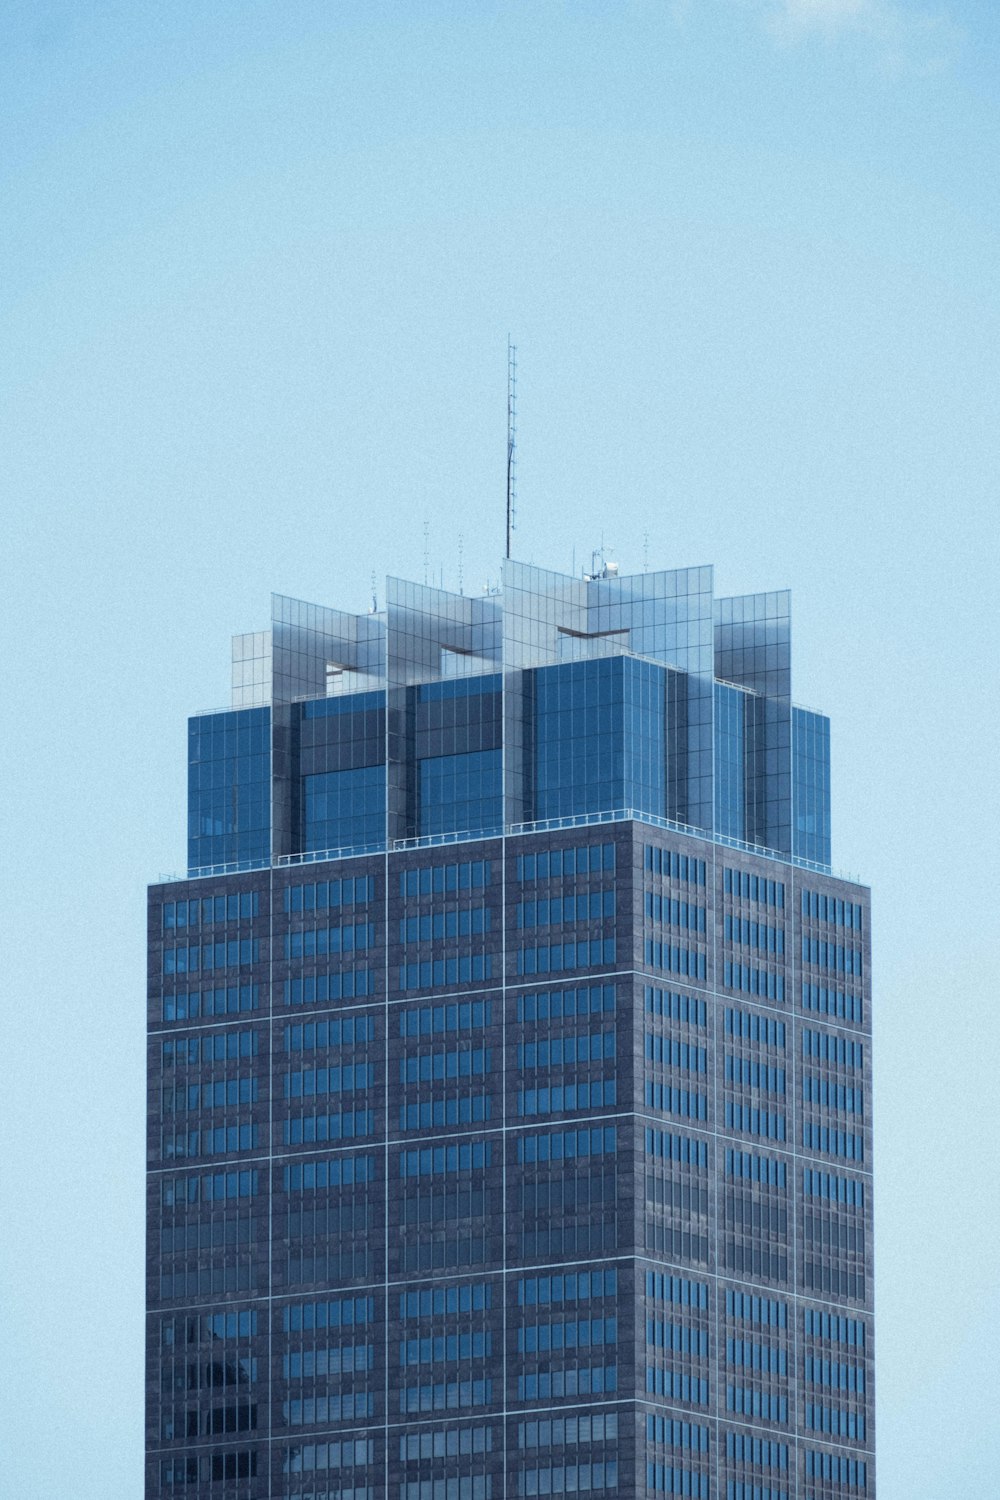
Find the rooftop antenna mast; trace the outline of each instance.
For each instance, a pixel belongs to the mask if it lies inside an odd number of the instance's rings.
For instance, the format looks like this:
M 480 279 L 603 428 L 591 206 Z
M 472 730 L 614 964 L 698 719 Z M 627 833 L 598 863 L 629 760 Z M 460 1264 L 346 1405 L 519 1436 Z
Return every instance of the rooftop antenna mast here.
M 506 503 L 506 558 L 511 559 L 511 553 L 516 497 L 516 400 L 517 352 L 508 335 L 508 381 L 507 404 L 507 480 Z

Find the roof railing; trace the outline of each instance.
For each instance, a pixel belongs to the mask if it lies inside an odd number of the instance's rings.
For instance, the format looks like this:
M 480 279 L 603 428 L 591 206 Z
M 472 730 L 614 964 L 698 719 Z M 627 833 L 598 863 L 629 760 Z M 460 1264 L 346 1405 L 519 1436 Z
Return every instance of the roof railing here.
M 289 854 L 264 859 L 193 868 L 186 874 L 159 874 L 158 884 L 209 878 L 270 868 L 280 869 L 423 848 L 432 848 L 499 838 L 632 821 L 676 833 L 763 858 L 855 884 L 865 884 L 856 874 L 833 870 L 831 865 L 797 856 L 631 808 L 620 808 L 549 819 L 515 823 L 486 829 L 453 831 L 382 842 Z

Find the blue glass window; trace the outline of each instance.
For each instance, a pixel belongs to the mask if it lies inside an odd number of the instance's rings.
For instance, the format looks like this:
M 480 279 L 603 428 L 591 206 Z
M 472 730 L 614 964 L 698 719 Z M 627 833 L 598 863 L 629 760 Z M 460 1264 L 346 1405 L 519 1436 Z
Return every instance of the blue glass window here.
M 502 793 L 502 750 L 492 749 L 458 754 L 427 757 L 419 761 L 419 831 L 421 835 L 454 832 L 477 832 L 499 829 L 503 818 Z
M 540 669 L 534 673 L 534 817 L 544 819 L 628 807 L 661 816 L 666 812 L 666 673 L 658 664 L 622 657 L 608 657 Z
M 372 765 L 354 769 L 327 772 L 304 776 L 304 826 L 303 849 L 309 851 L 357 847 L 382 843 L 385 837 L 386 778 L 384 765 Z
M 253 866 L 267 863 L 270 856 L 270 802 L 271 798 L 270 709 L 259 708 L 193 717 L 189 722 L 188 866 L 191 871 L 219 865 Z
M 831 857 L 830 766 L 830 723 L 826 716 L 795 707 L 792 713 L 793 780 L 793 855 L 828 865 Z
M 736 688 L 716 682 L 715 689 L 715 827 L 717 833 L 741 840 L 746 839 L 745 770 L 746 745 L 744 715 L 745 694 Z

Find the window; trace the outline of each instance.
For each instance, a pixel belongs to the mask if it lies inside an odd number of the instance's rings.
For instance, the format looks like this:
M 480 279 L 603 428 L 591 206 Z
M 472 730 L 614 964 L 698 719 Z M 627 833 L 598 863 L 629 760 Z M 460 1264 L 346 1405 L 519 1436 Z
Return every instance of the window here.
M 805 1469 L 808 1478 L 825 1480 L 863 1490 L 867 1488 L 867 1466 L 865 1461 L 841 1455 L 805 1449 Z
M 400 1129 L 404 1131 L 448 1125 L 476 1123 L 488 1121 L 491 1116 L 491 1100 L 489 1096 L 480 1094 L 462 1094 L 448 1098 L 401 1105 L 399 1113 Z
M 804 1363 L 804 1377 L 808 1383 L 822 1386 L 837 1390 L 863 1394 L 865 1390 L 865 1366 L 846 1364 L 824 1358 L 806 1356 Z
M 181 1177 L 161 1179 L 161 1206 L 165 1208 L 185 1206 L 190 1204 L 216 1202 L 253 1197 L 258 1193 L 259 1173 L 255 1170 L 234 1170 L 204 1175 L 188 1173 Z
M 492 1284 L 488 1282 L 472 1282 L 463 1284 L 427 1288 L 417 1291 L 400 1293 L 398 1305 L 400 1318 L 407 1320 L 486 1310 L 492 1307 Z
M 708 1147 L 706 1141 L 679 1135 L 673 1135 L 664 1131 L 647 1128 L 645 1132 L 645 1149 L 647 1155 L 688 1165 L 707 1167 L 708 1161 Z
M 588 1033 L 573 1033 L 535 1042 L 517 1043 L 517 1066 L 519 1070 L 541 1069 L 574 1065 L 615 1058 L 615 1031 Z
M 403 944 L 415 943 L 484 933 L 491 930 L 491 910 L 481 904 L 474 906 L 455 906 L 400 918 L 399 923 L 399 941 Z
M 727 1289 L 725 1295 L 725 1308 L 727 1317 L 738 1319 L 760 1325 L 779 1328 L 787 1328 L 787 1304 L 779 1300 L 748 1293 Z
M 695 1497 L 695 1500 L 709 1500 L 709 1491 L 710 1480 L 707 1474 L 649 1461 L 646 1466 L 646 1486 L 648 1490 L 664 1492 L 671 1495 Z
M 643 863 L 646 871 L 676 881 L 704 886 L 706 882 L 706 862 L 673 850 L 643 844 Z
M 765 1373 L 787 1375 L 787 1352 L 783 1347 L 756 1343 L 751 1341 L 731 1338 L 726 1342 L 726 1359 L 728 1364 Z
M 705 1329 L 653 1319 L 646 1319 L 646 1342 L 648 1346 L 691 1355 L 698 1357 L 707 1356 L 709 1351 L 708 1333 Z
M 669 1113 L 692 1119 L 707 1120 L 707 1095 L 698 1092 L 657 1082 L 647 1081 L 644 1088 L 644 1100 L 646 1107 L 665 1113 Z
M 604 1414 L 596 1412 L 592 1414 L 519 1423 L 518 1429 L 518 1446 L 522 1449 L 557 1447 L 576 1447 L 580 1445 L 616 1440 L 618 1436 L 618 1415 L 615 1411 Z
M 527 1400 L 572 1397 L 584 1395 L 614 1393 L 617 1389 L 617 1365 L 569 1364 L 560 1369 L 549 1371 L 543 1370 L 518 1376 L 517 1400 Z
M 644 1039 L 644 1054 L 647 1061 L 705 1074 L 707 1070 L 707 1049 L 646 1031 Z
M 707 1427 L 688 1422 L 680 1421 L 655 1415 L 646 1415 L 646 1439 L 648 1443 L 655 1443 L 687 1450 L 706 1453 L 709 1451 L 709 1432 Z
M 572 848 L 556 849 L 518 856 L 516 865 L 517 879 L 522 882 L 553 879 L 615 869 L 615 847 L 613 843 Z
M 780 1141 L 786 1140 L 786 1117 L 782 1114 L 727 1100 L 725 1107 L 725 1123 L 727 1128 Z
M 803 982 L 801 989 L 802 1008 L 860 1024 L 864 1017 L 864 1002 L 862 996 L 811 983 Z
M 725 1031 L 727 1035 L 781 1048 L 785 1048 L 785 1023 L 779 1020 L 731 1008 L 725 1008 Z
M 808 1149 L 818 1151 L 856 1161 L 862 1161 L 864 1157 L 864 1141 L 862 1136 L 810 1123 L 802 1123 L 802 1144 Z
M 724 936 L 726 941 L 739 945 L 752 947 L 764 952 L 781 956 L 785 950 L 785 938 L 784 929 L 775 927 L 726 914 L 724 921 Z
M 350 1139 L 371 1135 L 374 1131 L 374 1112 L 367 1110 L 357 1110 L 332 1113 L 304 1114 L 288 1118 L 284 1124 L 284 1144 L 308 1144 Z
M 753 1388 L 729 1385 L 726 1391 L 726 1411 L 775 1422 L 788 1423 L 788 1402 L 786 1397 L 765 1392 Z
M 801 913 L 803 917 L 810 918 L 858 932 L 862 931 L 863 919 L 863 909 L 861 905 L 822 893 L 803 889 L 801 893 Z
M 817 1104 L 825 1107 L 859 1115 L 864 1115 L 864 1089 L 846 1086 L 825 1078 L 806 1075 L 803 1078 L 803 1102 Z
M 783 883 L 733 868 L 725 867 L 723 873 L 723 885 L 724 893 L 741 900 L 749 901 L 773 907 L 780 910 L 785 907 L 785 888 Z
M 490 1405 L 493 1399 L 493 1381 L 489 1379 L 480 1379 L 419 1384 L 401 1388 L 398 1408 L 405 1413 L 413 1413 L 462 1409 Z
M 645 916 L 647 920 L 701 933 L 706 932 L 706 911 L 704 907 L 673 899 L 667 896 L 646 891 L 644 905 Z
M 404 1178 L 431 1175 L 455 1174 L 459 1172 L 485 1169 L 492 1164 L 492 1141 L 488 1140 L 436 1147 L 430 1147 L 402 1151 L 399 1156 L 400 1176 Z
M 335 1093 L 365 1090 L 375 1083 L 375 1066 L 369 1063 L 357 1063 L 325 1068 L 310 1068 L 287 1072 L 284 1081 L 284 1098 L 296 1099 Z
M 579 1015 L 599 1013 L 614 1013 L 616 1006 L 616 990 L 614 985 L 608 984 L 518 995 L 516 1013 L 518 1022 L 530 1022 L 561 1019 Z
M 417 1008 L 404 1007 L 399 1009 L 399 1036 L 404 1037 L 418 1037 L 442 1034 L 448 1031 L 479 1029 L 492 1024 L 493 1014 L 493 1001 L 462 1002 Z
M 260 1033 L 256 1031 L 231 1031 L 176 1038 L 162 1042 L 161 1057 L 163 1067 L 196 1066 L 200 1063 L 248 1058 L 258 1055 L 259 1051 Z
M 461 832 L 501 831 L 503 820 L 502 750 L 496 748 L 460 753 L 418 758 L 416 763 L 418 783 L 418 828 L 421 835 Z
M 491 1452 L 493 1448 L 493 1430 L 488 1427 L 472 1427 L 464 1426 L 460 1428 L 427 1429 L 403 1435 L 400 1439 L 399 1455 L 401 1460 L 406 1461 L 471 1453 Z
M 802 962 L 843 974 L 859 977 L 863 974 L 861 949 L 833 943 L 803 935 L 801 941 L 801 954 Z
M 617 1270 L 612 1268 L 604 1270 L 599 1269 L 583 1272 L 525 1278 L 518 1280 L 518 1304 L 524 1306 L 566 1303 L 617 1296 L 618 1282 Z
M 804 1310 L 804 1332 L 809 1337 L 825 1339 L 834 1342 L 862 1348 L 865 1346 L 865 1325 L 862 1320 L 845 1317 L 816 1309 L 808 1308 Z
M 859 1070 L 863 1067 L 864 1055 L 863 1043 L 835 1034 L 803 1028 L 802 1037 L 802 1053 L 803 1057 L 829 1062 L 839 1066 Z
M 462 890 L 483 889 L 491 883 L 491 863 L 488 859 L 411 868 L 400 872 L 400 894 L 404 897 L 416 897 Z
M 370 1156 L 338 1156 L 333 1158 L 301 1162 L 283 1167 L 283 1187 L 290 1192 L 344 1186 L 374 1182 L 377 1176 L 377 1158 Z
M 616 1102 L 616 1079 L 609 1079 L 518 1091 L 517 1098 L 517 1111 L 519 1116 L 530 1116 L 540 1114 L 568 1112 L 576 1110 L 613 1106 Z
M 616 1152 L 616 1131 L 614 1127 L 597 1127 L 560 1131 L 539 1132 L 520 1136 L 517 1145 L 517 1158 L 519 1163 L 540 1163 L 575 1159 L 591 1155 L 612 1154 Z
M 665 1396 L 675 1401 L 681 1401 L 707 1406 L 709 1398 L 709 1383 L 707 1379 L 685 1372 L 657 1366 L 647 1366 L 645 1374 L 645 1388 L 647 1393 Z
M 805 1406 L 806 1429 L 864 1442 L 866 1438 L 866 1419 L 864 1413 L 807 1402 Z
M 165 1022 L 249 1011 L 259 1008 L 259 986 L 253 983 L 214 989 L 165 992 L 162 997 L 162 1015 Z
M 485 953 L 407 963 L 399 966 L 398 979 L 400 990 L 421 989 L 481 981 L 491 979 L 493 972 L 493 954 Z
M 517 954 L 517 975 L 526 975 L 554 972 L 578 968 L 597 967 L 613 964 L 616 960 L 616 943 L 614 938 L 607 938 L 519 948 Z
M 323 1004 L 329 1001 L 364 997 L 375 994 L 375 976 L 370 968 L 347 968 L 341 971 L 323 973 L 284 980 L 284 1004 L 289 1005 L 302 1005 Z
M 725 1168 L 727 1176 L 782 1188 L 786 1187 L 786 1165 L 784 1161 L 731 1149 L 726 1151 Z
M 785 983 L 783 974 L 775 974 L 766 970 L 726 960 L 724 964 L 724 983 L 726 987 L 778 1001 L 783 1003 L 785 996 Z
M 285 1307 L 282 1312 L 282 1326 L 285 1332 L 307 1331 L 331 1328 L 356 1326 L 373 1322 L 375 1317 L 375 1303 L 373 1298 L 362 1296 L 292 1304 Z
M 518 1330 L 517 1347 L 520 1353 L 548 1353 L 607 1344 L 615 1344 L 617 1340 L 617 1319 L 613 1317 L 590 1319 L 556 1319 L 546 1322 L 522 1325 Z
M 464 1361 L 489 1358 L 493 1350 L 492 1333 L 488 1330 L 480 1332 L 459 1333 L 404 1340 L 399 1344 L 399 1363 L 403 1366 L 433 1363 Z
M 175 902 L 165 902 L 162 909 L 162 925 L 165 930 L 217 923 L 252 919 L 259 915 L 259 892 L 253 891 Z
M 400 1061 L 400 1081 L 403 1085 L 487 1075 L 491 1069 L 491 1048 L 463 1048 L 445 1050 L 425 1051 L 407 1054 Z
M 699 998 L 675 993 L 650 986 L 645 986 L 644 991 L 645 1010 L 647 1014 L 659 1015 L 700 1027 L 707 1026 L 707 1011 L 705 1001 Z
M 679 946 L 650 939 L 644 941 L 644 958 L 647 966 L 697 979 L 706 979 L 706 954 Z
M 708 1306 L 708 1284 L 663 1273 L 648 1271 L 645 1278 L 645 1294 L 648 1298 L 706 1310 Z
M 286 913 L 306 912 L 334 907 L 367 903 L 375 898 L 375 880 L 373 876 L 363 876 L 339 880 L 314 882 L 286 887 L 283 894 L 283 908 Z
M 349 1439 L 341 1441 L 327 1442 L 291 1446 L 284 1450 L 283 1474 L 358 1467 L 374 1464 L 374 1439 Z
M 291 1053 L 324 1049 L 330 1047 L 353 1046 L 376 1040 L 375 1017 L 370 1015 L 335 1020 L 285 1026 L 284 1031 L 285 1050 Z
M 249 965 L 260 960 L 260 944 L 258 939 L 245 938 L 198 945 L 164 948 L 162 952 L 162 970 L 165 975 L 179 974 L 230 967 Z
M 618 1490 L 618 1467 L 615 1459 L 598 1462 L 563 1464 L 557 1466 L 523 1470 L 518 1477 L 518 1496 L 546 1495 L 584 1491 Z
M 311 852 L 340 849 L 373 847 L 385 842 L 386 769 L 384 763 L 364 766 L 305 775 L 302 780 L 303 825 L 302 830 L 302 850 Z
M 538 926 L 563 925 L 615 917 L 615 892 L 613 887 L 585 893 L 520 902 L 516 908 L 516 925 L 519 930 Z
M 773 1441 L 745 1432 L 726 1432 L 726 1454 L 727 1458 L 744 1463 L 750 1463 L 763 1467 L 787 1471 L 789 1458 L 789 1449 L 787 1444 Z
M 284 958 L 289 959 L 306 958 L 331 954 L 346 953 L 370 948 L 375 942 L 375 924 L 362 922 L 357 923 L 295 931 L 285 934 L 283 946 Z
M 755 1059 L 725 1054 L 725 1080 L 731 1085 L 749 1087 L 777 1094 L 784 1094 L 786 1089 L 786 1073 L 784 1068 L 775 1068 L 759 1062 Z

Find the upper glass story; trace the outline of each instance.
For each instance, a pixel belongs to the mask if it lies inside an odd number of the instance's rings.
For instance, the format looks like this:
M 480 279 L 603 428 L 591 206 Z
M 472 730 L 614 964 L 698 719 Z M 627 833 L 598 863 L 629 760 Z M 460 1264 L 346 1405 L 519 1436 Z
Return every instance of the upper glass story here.
M 193 718 L 189 740 L 189 869 L 260 864 L 276 858 L 372 848 L 408 838 L 470 836 L 543 821 L 630 810 L 824 865 L 830 860 L 829 720 L 791 703 L 790 595 L 783 592 L 715 599 L 711 566 L 620 576 L 612 564 L 578 579 L 507 560 L 499 591 L 472 598 L 397 579 L 387 580 L 386 609 L 360 616 L 275 595 L 270 629 L 233 638 L 232 711 Z

